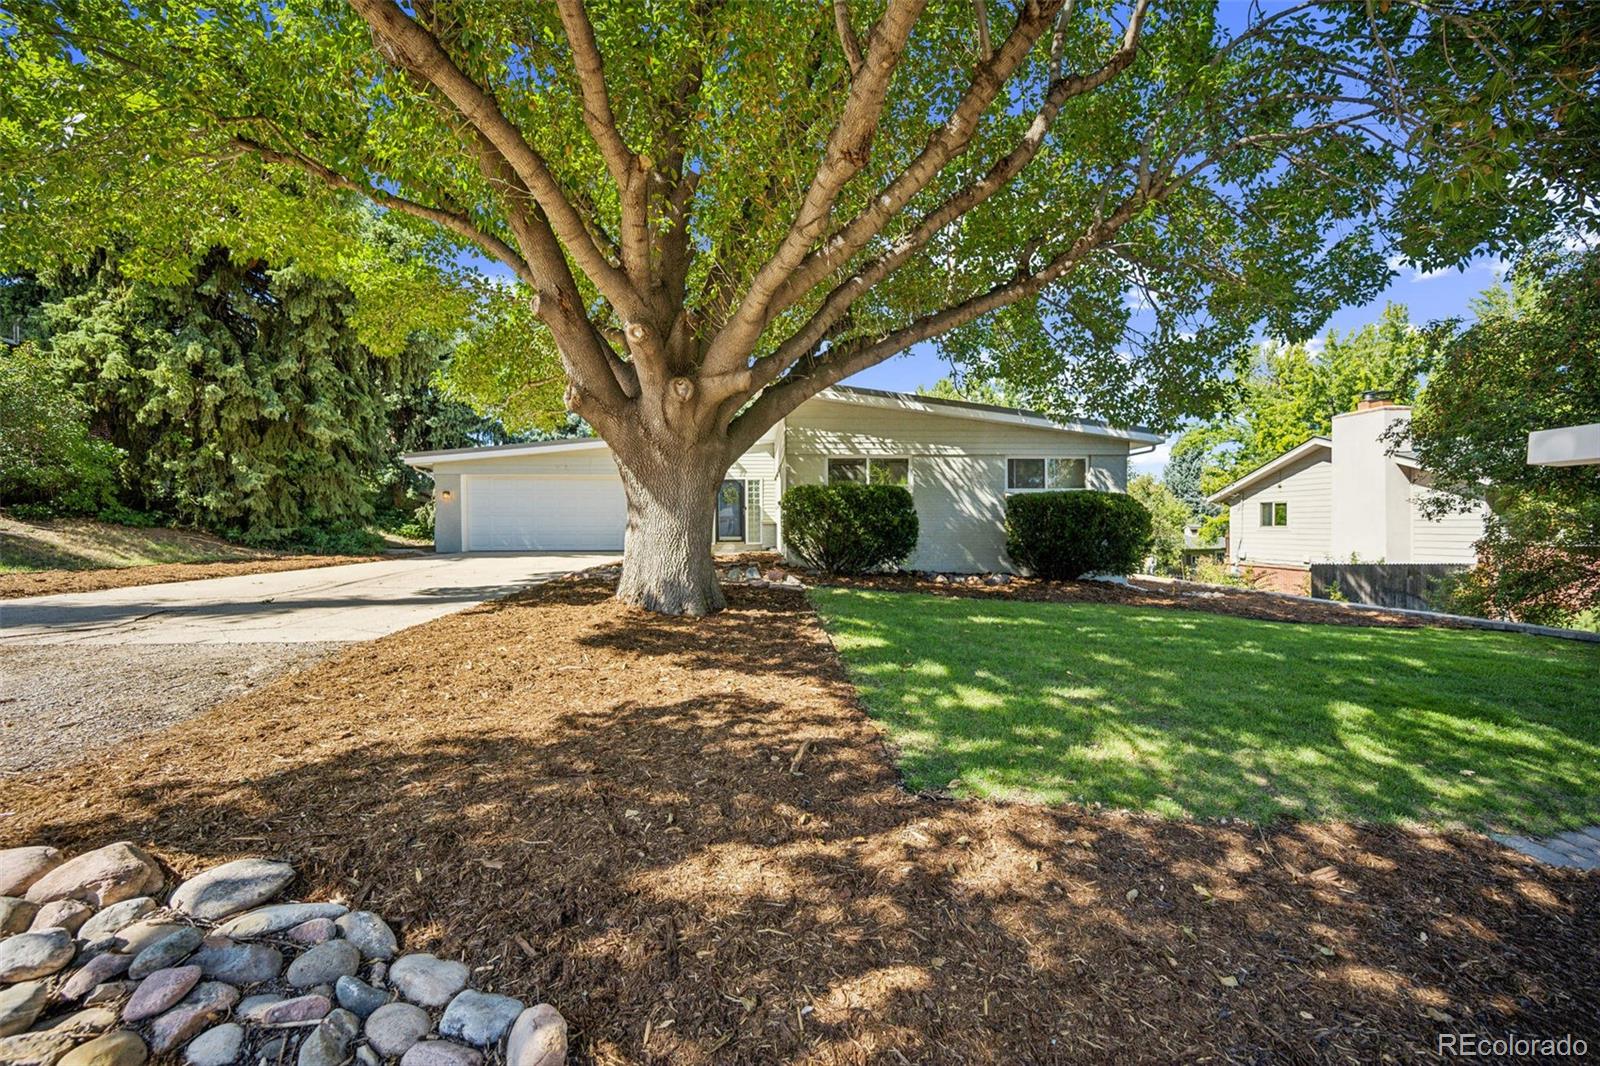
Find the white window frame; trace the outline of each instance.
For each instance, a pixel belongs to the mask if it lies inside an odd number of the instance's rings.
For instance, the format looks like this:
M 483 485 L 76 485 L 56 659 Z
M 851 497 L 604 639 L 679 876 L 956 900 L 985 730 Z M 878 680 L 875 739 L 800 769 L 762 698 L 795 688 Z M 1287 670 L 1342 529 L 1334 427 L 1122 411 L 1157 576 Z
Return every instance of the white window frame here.
M 1005 492 L 1010 493 L 1020 493 L 1054 491 L 1085 491 L 1089 489 L 1091 466 L 1089 457 L 1085 455 L 1056 455 L 1052 456 L 1030 455 L 1008 455 L 1005 459 Z M 1013 488 L 1010 483 L 1011 462 L 1016 461 L 1031 461 L 1038 460 L 1044 463 L 1046 486 L 1039 488 Z M 1049 462 L 1054 461 L 1067 461 L 1076 460 L 1083 463 L 1084 473 L 1084 485 L 1054 488 L 1049 485 Z
M 873 462 L 904 461 L 907 466 L 907 478 L 905 486 L 909 492 L 914 487 L 914 463 L 910 455 L 871 455 L 849 454 L 835 455 L 831 454 L 824 457 L 824 484 L 831 484 L 831 464 L 835 461 L 845 461 L 860 460 L 866 462 L 868 471 L 867 484 L 872 484 L 870 470 Z

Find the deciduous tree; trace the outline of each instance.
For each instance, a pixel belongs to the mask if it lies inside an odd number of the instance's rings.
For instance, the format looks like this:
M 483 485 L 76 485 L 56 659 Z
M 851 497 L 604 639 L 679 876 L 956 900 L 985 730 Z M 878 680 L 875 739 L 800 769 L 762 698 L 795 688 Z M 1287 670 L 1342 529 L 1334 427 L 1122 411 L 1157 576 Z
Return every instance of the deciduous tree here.
M 1509 242 L 1550 209 L 1540 171 L 1518 177 L 1520 139 L 1556 144 L 1567 128 L 1547 115 L 1594 79 L 1555 71 L 1533 8 L 1521 15 L 1448 1 L 1243 7 L 1202 2 L 815 0 L 469 4 L 445 0 L 128 5 L 107 0 L 7 0 L 0 31 L 4 53 L 0 240 L 12 254 L 97 248 L 109 226 L 138 226 L 155 272 L 212 232 L 307 259 L 323 248 L 308 220 L 338 193 L 362 195 L 506 266 L 560 355 L 566 400 L 614 449 L 630 512 L 620 597 L 666 613 L 704 613 L 722 605 L 707 549 L 715 487 L 734 457 L 820 389 L 929 340 L 981 376 L 1001 376 L 1041 403 L 1160 425 L 1215 405 L 1238 347 L 1259 325 L 1288 338 L 1314 331 L 1334 308 L 1378 291 L 1394 246 L 1418 262 L 1456 262 L 1485 240 Z

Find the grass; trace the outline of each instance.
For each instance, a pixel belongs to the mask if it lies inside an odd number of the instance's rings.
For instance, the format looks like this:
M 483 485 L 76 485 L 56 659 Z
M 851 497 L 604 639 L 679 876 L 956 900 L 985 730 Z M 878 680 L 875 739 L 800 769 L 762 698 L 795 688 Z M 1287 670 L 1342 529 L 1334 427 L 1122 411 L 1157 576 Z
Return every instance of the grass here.
M 31 520 L 0 513 L 0 573 L 18 573 L 60 569 L 74 570 L 135 567 L 167 563 L 212 562 L 272 558 L 276 553 L 238 545 L 204 533 L 170 528 L 122 526 L 88 519 L 68 518 Z
M 1508 831 L 1543 832 L 1600 823 L 1600 646 L 1493 632 L 1284 624 L 1156 608 L 986 600 L 826 588 L 812 596 L 870 712 L 887 725 L 909 787 L 1046 803 L 1080 801 L 1178 816 L 1412 821 Z

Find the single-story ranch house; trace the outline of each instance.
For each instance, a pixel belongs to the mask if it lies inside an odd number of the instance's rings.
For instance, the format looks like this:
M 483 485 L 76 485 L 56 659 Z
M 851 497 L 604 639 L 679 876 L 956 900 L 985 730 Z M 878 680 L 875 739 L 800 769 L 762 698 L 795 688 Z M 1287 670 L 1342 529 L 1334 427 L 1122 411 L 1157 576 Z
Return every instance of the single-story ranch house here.
M 905 484 L 911 490 L 920 522 L 919 546 L 907 565 L 917 569 L 978 573 L 1011 569 L 1004 553 L 1005 499 L 1008 493 L 1061 489 L 1126 490 L 1129 453 L 1149 450 L 1162 439 L 1153 433 L 1090 421 L 1059 421 L 1025 410 L 837 385 L 806 401 L 733 464 L 718 494 L 716 528 L 707 534 L 718 549 L 736 551 L 783 547 L 778 500 L 790 485 L 849 480 Z M 430 472 L 435 482 L 435 543 L 437 551 L 621 550 L 625 531 L 624 490 L 607 444 L 590 438 L 409 454 L 404 462 Z
M 1469 511 L 1430 518 L 1421 506 L 1435 491 L 1415 455 L 1402 448 L 1391 451 L 1390 432 L 1409 423 L 1410 407 L 1390 401 L 1385 394 L 1368 393 L 1353 411 L 1334 416 L 1331 437 L 1315 436 L 1210 495 L 1209 501 L 1230 507 L 1227 561 L 1254 572 L 1260 584 L 1288 592 L 1308 592 L 1310 564 L 1328 562 L 1442 563 L 1469 566 L 1476 562 L 1475 542 L 1483 536 L 1487 508 L 1480 504 Z

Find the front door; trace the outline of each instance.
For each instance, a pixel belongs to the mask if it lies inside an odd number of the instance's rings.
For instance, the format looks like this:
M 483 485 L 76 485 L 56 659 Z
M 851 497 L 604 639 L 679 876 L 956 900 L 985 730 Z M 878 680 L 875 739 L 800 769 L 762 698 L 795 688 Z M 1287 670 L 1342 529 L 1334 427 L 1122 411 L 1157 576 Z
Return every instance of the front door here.
M 718 491 L 716 505 L 716 536 L 719 541 L 744 541 L 745 484 L 742 479 L 729 479 L 723 481 Z

